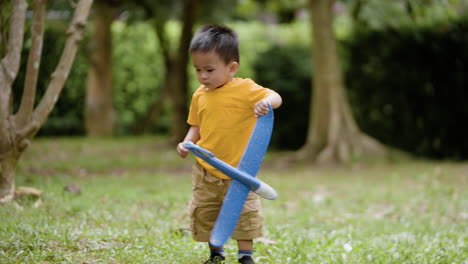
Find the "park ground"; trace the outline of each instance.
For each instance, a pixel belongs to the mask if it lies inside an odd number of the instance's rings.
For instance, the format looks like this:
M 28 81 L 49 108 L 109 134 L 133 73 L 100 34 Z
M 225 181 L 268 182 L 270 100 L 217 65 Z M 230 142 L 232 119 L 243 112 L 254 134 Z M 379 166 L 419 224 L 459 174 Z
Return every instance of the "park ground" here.
M 166 138 L 154 137 L 127 137 L 110 139 L 68 138 L 35 140 L 22 158 L 17 171 L 17 187 L 28 186 L 43 191 L 40 196 L 22 195 L 13 203 L 0 206 L 0 263 L 201 263 L 207 258 L 206 244 L 194 242 L 190 236 L 187 205 L 191 195 L 190 173 L 193 157 L 184 160 L 178 157 L 173 146 L 167 143 Z M 304 163 L 292 165 L 281 160 L 286 153 L 270 151 L 258 176 L 279 191 L 279 198 L 273 201 L 263 200 L 265 223 L 265 237 L 256 241 L 255 256 L 257 263 L 447 263 L 468 264 L 468 162 L 433 161 L 404 157 L 398 157 L 387 160 L 357 161 L 345 166 L 315 166 Z M 226 244 L 228 263 L 235 263 L 237 249 L 233 240 Z M 71 191 L 66 191 L 65 186 L 72 186 Z

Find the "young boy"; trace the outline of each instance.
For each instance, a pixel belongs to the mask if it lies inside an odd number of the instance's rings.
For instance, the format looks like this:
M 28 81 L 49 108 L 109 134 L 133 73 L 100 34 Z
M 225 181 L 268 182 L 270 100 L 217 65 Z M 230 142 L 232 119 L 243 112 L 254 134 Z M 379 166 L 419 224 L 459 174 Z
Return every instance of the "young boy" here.
M 258 117 L 268 113 L 268 104 L 277 109 L 282 104 L 282 99 L 276 92 L 258 85 L 250 79 L 233 78 L 239 67 L 239 58 L 237 34 L 229 28 L 219 25 L 209 25 L 201 28 L 195 35 L 191 42 L 190 51 L 193 63 L 201 86 L 197 89 L 192 98 L 188 120 L 190 128 L 183 142 L 179 143 L 177 147 L 178 154 L 184 159 L 190 152 L 184 146 L 184 142 L 191 141 L 212 152 L 220 159 L 235 167 L 238 165 L 246 147 Z M 213 227 L 225 195 L 231 182 L 230 178 L 201 159 L 196 157 L 197 163 L 193 166 L 192 177 L 192 199 L 190 207 L 191 229 L 194 239 L 200 242 L 208 242 Z M 246 201 L 237 226 L 231 237 L 237 241 L 239 252 L 238 259 L 239 263 L 254 263 L 252 256 L 253 248 L 253 239 L 263 236 L 263 218 L 261 214 L 261 205 L 257 195 L 251 192 Z M 211 254 L 209 258 L 205 263 L 223 263 L 226 255 L 222 247 L 218 248 L 209 245 Z

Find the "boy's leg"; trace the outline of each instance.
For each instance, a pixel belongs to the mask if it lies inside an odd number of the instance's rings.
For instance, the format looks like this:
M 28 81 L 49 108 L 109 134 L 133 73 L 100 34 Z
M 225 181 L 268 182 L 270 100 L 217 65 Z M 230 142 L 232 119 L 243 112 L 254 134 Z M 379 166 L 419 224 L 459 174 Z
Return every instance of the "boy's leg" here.
M 263 236 L 263 218 L 261 212 L 261 203 L 257 195 L 251 192 L 244 205 L 243 211 L 239 219 L 237 227 L 232 236 L 233 239 L 237 240 L 238 248 L 238 262 L 245 264 L 253 264 L 255 263 L 252 256 L 253 252 L 253 239 Z
M 190 206 L 191 229 L 194 239 L 199 242 L 208 242 L 210 237 L 210 233 L 214 225 L 220 208 L 222 204 L 225 192 L 227 192 L 230 182 L 229 180 L 223 180 L 216 177 L 207 172 L 200 164 L 196 163 L 193 167 L 192 176 L 192 200 Z M 209 264 L 213 264 L 224 263 L 226 254 L 223 247 L 213 247 L 209 244 L 210 254 L 210 258 L 204 263 Z
M 209 259 L 204 263 L 207 264 L 217 264 L 224 263 L 226 255 L 223 247 L 215 247 L 211 245 L 208 243 L 210 250 L 210 255 Z
M 230 181 L 217 178 L 206 171 L 200 164 L 196 163 L 193 167 L 192 176 L 192 199 L 189 210 L 190 210 L 191 230 L 194 240 L 200 242 L 209 242 L 211 230 L 212 230 L 223 201 L 224 193 L 228 189 Z
M 238 261 L 239 263 L 248 264 L 252 264 L 256 263 L 253 260 L 252 253 L 253 255 L 253 240 L 238 240 L 237 242 L 239 251 L 238 252 Z
M 241 250 L 253 251 L 253 240 L 239 240 L 237 241 L 238 247 L 238 249 Z

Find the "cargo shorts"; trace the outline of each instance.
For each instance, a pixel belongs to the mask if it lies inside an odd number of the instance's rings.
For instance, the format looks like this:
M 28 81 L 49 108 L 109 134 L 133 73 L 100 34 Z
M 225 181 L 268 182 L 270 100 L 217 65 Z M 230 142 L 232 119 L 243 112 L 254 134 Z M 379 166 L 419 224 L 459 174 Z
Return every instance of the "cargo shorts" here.
M 189 206 L 191 224 L 190 225 L 192 234 L 195 241 L 202 242 L 209 242 L 210 234 L 214 226 L 224 198 L 231 183 L 231 180 L 221 179 L 211 174 L 197 162 L 192 169 L 192 200 Z M 231 237 L 236 240 L 252 240 L 263 236 L 263 228 L 264 222 L 261 210 L 261 203 L 259 197 L 250 191 L 237 225 Z

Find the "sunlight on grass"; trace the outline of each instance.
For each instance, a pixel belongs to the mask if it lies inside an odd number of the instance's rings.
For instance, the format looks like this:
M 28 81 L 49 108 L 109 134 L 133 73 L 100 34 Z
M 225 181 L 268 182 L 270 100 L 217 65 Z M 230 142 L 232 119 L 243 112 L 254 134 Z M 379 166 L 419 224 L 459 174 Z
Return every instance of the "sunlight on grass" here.
M 44 191 L 39 204 L 35 198 L 22 197 L 14 204 L 0 205 L 0 263 L 202 263 L 208 255 L 206 244 L 193 242 L 187 229 L 189 225 L 186 204 L 190 200 L 191 192 L 190 170 L 193 159 L 179 159 L 173 147 L 160 138 L 145 137 L 112 139 L 53 139 L 36 141 L 20 162 L 17 178 L 17 186 L 31 186 Z M 394 163 L 355 164 L 349 167 L 322 167 L 298 166 L 290 168 L 264 167 L 259 176 L 279 191 L 280 197 L 274 201 L 263 200 L 266 223 L 266 243 L 256 243 L 255 260 L 261 263 L 468 263 L 468 163 L 412 161 L 408 160 Z M 235 263 L 237 247 L 232 239 L 226 246 L 229 263 Z M 81 188 L 80 194 L 64 192 L 64 186 L 70 183 L 78 184 Z

